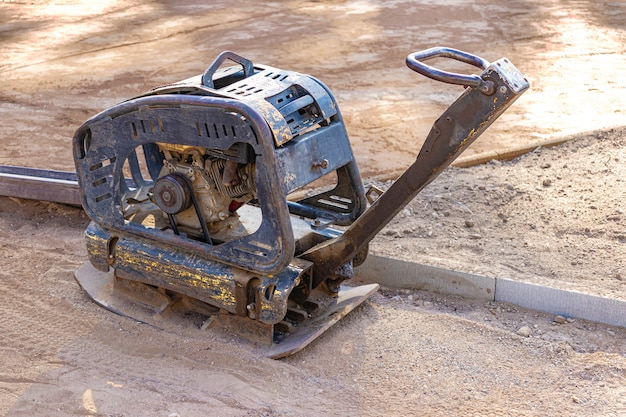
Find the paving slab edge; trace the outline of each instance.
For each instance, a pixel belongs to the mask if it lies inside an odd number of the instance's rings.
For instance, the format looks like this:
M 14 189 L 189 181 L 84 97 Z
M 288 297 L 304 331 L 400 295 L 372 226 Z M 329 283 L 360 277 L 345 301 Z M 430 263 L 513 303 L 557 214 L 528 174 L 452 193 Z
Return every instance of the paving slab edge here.
M 364 264 L 356 268 L 356 276 L 363 281 L 378 283 L 386 287 L 412 289 L 459 296 L 478 300 L 508 302 L 522 307 L 566 317 L 584 319 L 615 326 L 626 327 L 626 301 L 614 299 L 568 290 L 559 289 L 502 278 L 494 278 L 462 272 L 370 254 Z

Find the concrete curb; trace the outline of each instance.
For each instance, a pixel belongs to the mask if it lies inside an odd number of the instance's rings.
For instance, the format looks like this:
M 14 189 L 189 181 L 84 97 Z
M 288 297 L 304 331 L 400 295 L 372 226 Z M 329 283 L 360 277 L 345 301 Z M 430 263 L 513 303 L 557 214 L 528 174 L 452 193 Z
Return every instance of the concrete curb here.
M 356 269 L 357 277 L 365 281 L 378 283 L 386 287 L 414 289 L 453 295 L 485 301 L 498 301 L 511 303 L 527 308 L 567 317 L 579 318 L 616 326 L 626 327 L 626 301 L 608 298 L 572 291 L 558 289 L 500 278 L 492 278 L 439 268 L 370 254 L 365 263 Z

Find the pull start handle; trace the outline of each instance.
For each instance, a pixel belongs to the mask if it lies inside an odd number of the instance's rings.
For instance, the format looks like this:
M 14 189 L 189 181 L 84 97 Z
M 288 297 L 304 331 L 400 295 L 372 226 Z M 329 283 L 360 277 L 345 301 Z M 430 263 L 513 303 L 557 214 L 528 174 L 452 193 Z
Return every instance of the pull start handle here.
M 480 75 L 469 75 L 450 72 L 438 69 L 428 65 L 423 62 L 429 59 L 439 57 L 448 58 L 469 64 L 478 68 L 484 71 L 489 67 L 490 62 L 478 56 L 452 48 L 442 47 L 434 47 L 425 50 L 409 54 L 406 59 L 406 63 L 409 68 L 425 76 L 435 80 L 451 84 L 467 86 L 475 88 L 477 87 L 485 94 L 489 95 L 493 93 L 493 84 L 482 79 Z

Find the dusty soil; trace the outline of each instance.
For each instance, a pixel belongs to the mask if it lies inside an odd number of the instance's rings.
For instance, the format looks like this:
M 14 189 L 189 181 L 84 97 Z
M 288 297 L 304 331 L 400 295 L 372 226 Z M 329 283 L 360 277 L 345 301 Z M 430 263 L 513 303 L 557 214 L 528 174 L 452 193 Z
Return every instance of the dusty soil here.
M 86 258 L 82 235 L 88 220 L 81 210 L 56 204 L 0 198 L 0 242 L 4 259 L 0 293 L 1 331 L 0 410 L 10 416 L 106 415 L 197 416 L 209 414 L 222 416 L 413 415 L 623 415 L 626 411 L 626 330 L 573 318 L 559 325 L 554 317 L 503 303 L 485 303 L 428 293 L 383 289 L 301 353 L 279 361 L 264 358 L 242 339 L 216 330 L 202 331 L 197 321 L 174 317 L 161 330 L 114 315 L 90 302 L 72 278 L 72 273 Z M 513 162 L 450 170 L 427 188 L 372 244 L 376 251 L 444 267 L 539 282 L 624 298 L 623 261 L 623 214 L 619 188 L 626 142 L 622 131 L 613 131 L 573 141 L 557 148 L 541 150 Z
M 540 149 L 516 161 L 448 171 L 432 184 L 373 242 L 373 250 L 406 259 L 486 275 L 519 279 L 626 300 L 624 254 L 626 211 L 623 201 L 625 131 L 609 128 L 623 124 L 626 5 L 616 2 L 496 1 L 389 1 L 383 5 L 362 1 L 326 2 L 239 2 L 236 8 L 226 2 L 162 1 L 111 1 L 103 2 L 0 2 L 0 118 L 0 163 L 72 170 L 70 139 L 75 128 L 88 116 L 156 85 L 198 74 L 222 49 L 231 49 L 260 62 L 313 74 L 327 83 L 338 97 L 362 172 L 368 177 L 392 171 L 411 162 L 433 119 L 459 94 L 458 88 L 423 80 L 403 66 L 405 54 L 440 43 L 471 51 L 492 60 L 506 55 L 527 75 L 533 87 L 468 153 L 489 152 L 581 132 L 602 129 L 556 148 Z M 81 210 L 57 204 L 0 198 L 0 251 L 4 260 L 0 275 L 0 416 L 137 415 L 163 416 L 404 415 L 622 415 L 626 413 L 626 330 L 575 319 L 555 325 L 554 317 L 500 303 L 480 303 L 428 293 L 382 290 L 301 353 L 280 361 L 266 360 L 234 335 L 200 330 L 195 322 L 176 318 L 162 331 L 112 314 L 91 303 L 73 280 L 72 272 L 87 259 L 81 234 L 89 221 Z
M 73 169 L 70 140 L 76 127 L 89 116 L 156 86 L 201 74 L 222 50 L 230 49 L 254 61 L 314 75 L 327 84 L 338 98 L 364 177 L 406 166 L 411 162 L 434 120 L 460 92 L 460 88 L 431 81 L 410 71 L 404 64 L 406 54 L 441 44 L 468 51 L 494 61 L 506 55 L 528 78 L 532 88 L 469 150 L 468 154 L 491 152 L 561 136 L 622 125 L 626 98 L 626 66 L 625 41 L 626 5 L 620 2 L 584 0 L 567 5 L 557 0 L 546 1 L 522 0 L 501 3 L 493 0 L 450 1 L 412 0 L 373 2 L 364 0 L 267 2 L 241 1 L 235 6 L 224 0 L 205 2 L 190 0 L 145 1 L 133 0 L 82 1 L 75 0 L 55 1 L 0 1 L 0 110 L 1 164 Z M 470 66 L 447 66 L 445 62 L 436 65 L 464 72 L 474 72 Z
M 555 287 L 626 300 L 626 206 L 623 200 L 626 146 L 626 130 L 622 128 L 579 135 L 565 145 L 548 148 L 540 148 L 511 162 L 495 161 L 468 169 L 450 168 L 413 200 L 372 243 L 372 250 L 383 255 L 486 276 L 509 278 Z M 383 188 L 390 183 L 377 183 Z

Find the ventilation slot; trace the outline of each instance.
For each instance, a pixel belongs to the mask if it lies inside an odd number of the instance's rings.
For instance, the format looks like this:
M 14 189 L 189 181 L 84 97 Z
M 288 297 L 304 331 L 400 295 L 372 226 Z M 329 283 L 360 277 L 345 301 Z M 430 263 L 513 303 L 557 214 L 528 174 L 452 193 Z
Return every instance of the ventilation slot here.
M 165 129 L 161 118 L 157 118 L 156 122 L 152 120 L 141 120 L 137 123 L 131 121 L 131 135 L 133 139 L 137 140 L 141 134 L 151 133 L 153 134 L 159 132 L 164 133 Z
M 329 199 L 322 198 L 316 201 L 320 204 L 328 206 L 336 210 L 338 209 L 347 212 L 351 209 L 349 205 L 353 202 L 349 199 L 336 196 L 329 196 Z
M 284 81 L 289 76 L 288 74 L 276 73 L 270 71 L 265 74 L 265 77 L 271 78 L 275 80 L 282 81 Z
M 254 248 L 250 247 L 238 247 L 237 250 L 246 254 L 255 256 L 260 257 L 267 258 L 268 254 L 267 253 L 260 250 L 255 250 Z
M 237 137 L 235 127 L 236 126 L 221 124 L 222 125 L 214 124 L 203 123 L 203 130 L 201 127 L 200 123 L 195 123 L 196 132 L 198 136 L 203 136 L 205 133 L 207 138 L 214 138 L 218 139 L 222 137 L 227 137 L 231 136 L 233 137 Z
M 112 158 L 104 160 L 101 162 L 93 165 L 89 167 L 89 172 L 93 172 L 100 169 L 105 168 L 111 165 L 116 162 L 116 157 L 112 157 Z
M 256 85 L 252 85 L 245 83 L 244 84 L 238 85 L 230 89 L 226 92 L 236 95 L 243 96 L 248 96 L 260 93 L 264 90 Z
M 102 178 L 92 182 L 92 185 L 95 187 L 99 186 L 106 183 L 107 181 L 107 179 L 106 178 Z
M 100 196 L 96 197 L 95 200 L 98 204 L 99 203 L 107 199 L 109 199 L 113 196 L 112 195 L 110 192 Z

